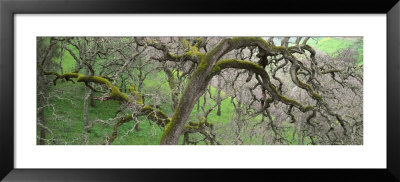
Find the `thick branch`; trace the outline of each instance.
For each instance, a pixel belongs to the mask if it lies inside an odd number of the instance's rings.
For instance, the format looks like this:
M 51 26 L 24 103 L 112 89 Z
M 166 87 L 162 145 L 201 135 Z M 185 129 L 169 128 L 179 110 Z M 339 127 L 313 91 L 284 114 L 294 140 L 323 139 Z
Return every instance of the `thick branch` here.
M 248 61 L 239 60 L 233 59 L 228 59 L 220 61 L 219 61 L 213 69 L 212 73 L 210 74 L 209 79 L 211 79 L 214 75 L 218 74 L 221 70 L 229 68 L 244 69 L 251 71 L 252 71 L 261 77 L 262 81 L 263 81 L 263 85 L 274 99 L 278 100 L 288 105 L 292 105 L 294 106 L 303 112 L 305 112 L 313 109 L 313 106 L 304 106 L 297 101 L 288 98 L 279 93 L 276 87 L 270 81 L 269 75 L 268 74 L 265 70 L 255 63 Z

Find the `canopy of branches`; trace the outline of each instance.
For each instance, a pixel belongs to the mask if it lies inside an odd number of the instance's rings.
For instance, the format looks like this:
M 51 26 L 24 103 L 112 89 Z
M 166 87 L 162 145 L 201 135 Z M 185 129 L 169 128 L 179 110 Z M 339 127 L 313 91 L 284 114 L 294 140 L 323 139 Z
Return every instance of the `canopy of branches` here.
M 363 41 L 361 37 L 37 37 L 37 44 L 37 118 L 37 141 L 39 145 L 81 144 L 157 145 L 161 144 L 184 145 L 357 145 L 363 144 Z

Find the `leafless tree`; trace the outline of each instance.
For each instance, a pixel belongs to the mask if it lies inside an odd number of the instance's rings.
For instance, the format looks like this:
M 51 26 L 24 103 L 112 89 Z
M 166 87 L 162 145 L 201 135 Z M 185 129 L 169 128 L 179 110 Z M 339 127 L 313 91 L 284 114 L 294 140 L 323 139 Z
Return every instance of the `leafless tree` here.
M 362 65 L 357 64 L 357 53 L 352 49 L 341 50 L 333 57 L 317 51 L 306 43 L 311 37 L 270 37 L 266 38 L 256 37 L 130 37 L 89 37 L 52 38 L 74 57 L 77 66 L 74 72 L 62 73 L 52 72 L 42 64 L 38 66 L 43 75 L 51 75 L 54 85 L 59 80 L 82 83 L 94 93 L 103 93 L 100 97 L 91 97 L 100 101 L 115 100 L 120 102 L 121 108 L 112 125 L 113 132 L 106 137 L 105 144 L 111 144 L 118 136 L 118 128 L 125 123 L 132 121 L 137 122 L 138 117 L 145 116 L 164 129 L 160 144 L 177 145 L 180 137 L 184 135 L 184 144 L 196 144 L 200 141 L 210 144 L 221 144 L 216 133 L 216 126 L 208 121 L 208 116 L 216 107 L 219 112 L 223 112 L 221 92 L 226 92 L 230 97 L 236 112 L 232 120 L 231 132 L 234 137 L 233 144 L 244 144 L 244 136 L 251 139 L 258 136 L 263 144 L 289 144 L 295 142 L 303 145 L 307 139 L 312 144 L 362 144 L 363 121 L 362 116 L 363 75 Z M 165 73 L 170 91 L 169 95 L 149 94 L 143 90 L 143 84 L 150 74 L 160 71 Z M 154 101 L 147 102 L 147 98 L 170 101 L 173 114 L 168 116 Z M 195 103 L 202 112 L 197 120 L 189 120 Z M 217 95 L 211 95 L 210 86 L 218 88 Z M 208 97 L 217 104 L 206 107 Z M 78 51 L 78 55 L 68 47 L 72 46 Z M 291 139 L 285 136 L 286 133 L 292 133 Z M 85 118 L 85 131 L 89 124 Z M 201 97 L 204 101 L 202 107 L 199 101 Z M 202 137 L 189 137 L 196 134 Z M 87 74 L 82 68 L 88 69 Z M 254 119 L 258 122 L 248 122 Z

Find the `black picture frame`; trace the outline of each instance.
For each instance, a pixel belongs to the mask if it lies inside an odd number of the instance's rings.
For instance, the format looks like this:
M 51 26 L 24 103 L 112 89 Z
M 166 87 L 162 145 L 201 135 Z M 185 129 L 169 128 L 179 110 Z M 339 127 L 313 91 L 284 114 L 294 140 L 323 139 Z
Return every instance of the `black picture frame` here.
M 400 26 L 400 4 L 398 0 L 380 1 L 340 0 L 331 1 L 309 0 L 298 2 L 293 0 L 285 1 L 248 0 L 244 2 L 237 0 L 226 0 L 214 1 L 210 0 L 194 1 L 171 0 L 167 1 L 157 0 L 96 0 L 18 0 L 14 1 L 6 0 L 0 0 L 0 92 L 0 164 L 1 168 L 0 179 L 7 181 L 162 181 L 208 181 L 235 180 L 248 181 L 255 178 L 278 181 L 396 181 L 400 181 L 400 129 L 399 118 L 400 56 L 400 38 L 399 34 Z M 14 14 L 34 14 L 37 13 L 61 13 L 76 14 L 99 13 L 316 13 L 315 17 L 320 13 L 378 13 L 387 15 L 387 161 L 387 169 L 381 169 L 14 169 L 14 162 L 14 18 Z

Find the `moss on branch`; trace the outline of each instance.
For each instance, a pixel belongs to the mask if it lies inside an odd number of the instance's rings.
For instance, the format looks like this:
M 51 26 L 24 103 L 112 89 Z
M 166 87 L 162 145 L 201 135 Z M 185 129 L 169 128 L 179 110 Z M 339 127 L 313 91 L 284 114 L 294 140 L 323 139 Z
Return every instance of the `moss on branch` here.
M 90 82 L 102 84 L 106 85 L 108 88 L 112 88 L 112 86 L 111 82 L 104 78 L 99 76 L 90 76 L 79 74 L 77 78 L 77 82 Z
M 244 69 L 252 71 L 259 74 L 264 71 L 265 73 L 265 70 L 259 65 L 255 63 L 248 61 L 239 60 L 233 59 L 227 59 L 219 61 L 218 61 L 214 67 L 212 69 L 210 76 L 213 76 L 217 74 L 224 69 L 229 68 Z
M 312 106 L 305 106 L 301 104 L 297 101 L 292 99 L 290 99 L 282 95 L 277 89 L 269 80 L 270 80 L 268 75 L 266 71 L 259 65 L 255 63 L 248 61 L 239 60 L 233 59 L 227 59 L 219 61 L 214 67 L 213 66 L 212 72 L 209 77 L 210 80 L 214 75 L 218 74 L 221 70 L 228 68 L 244 69 L 252 71 L 257 74 L 261 76 L 266 83 L 269 88 L 268 90 L 271 92 L 272 96 L 288 105 L 293 105 L 300 109 L 301 111 L 306 112 L 310 110 L 313 110 L 315 108 Z
M 168 122 L 165 126 L 162 137 L 162 141 L 161 139 L 162 142 L 167 136 L 171 131 L 172 133 L 172 128 L 174 128 L 176 124 L 176 121 L 175 123 L 172 119 L 172 121 Z
M 142 105 L 143 105 L 143 101 L 141 93 L 140 94 L 137 90 L 136 92 L 135 86 L 136 85 L 132 84 L 129 89 L 130 91 L 135 97 L 137 104 Z
M 146 115 L 151 119 L 161 126 L 164 126 L 168 124 L 172 120 L 168 117 L 169 116 L 160 110 L 152 107 L 147 105 L 148 106 L 144 106 L 141 110 L 141 115 Z
M 141 116 L 146 116 L 150 119 L 157 123 L 159 126 L 163 127 L 167 125 L 172 120 L 168 117 L 169 116 L 160 110 L 147 105 L 145 106 L 143 106 L 139 113 L 127 115 L 123 117 L 116 123 L 114 125 L 113 131 L 109 139 L 108 144 L 112 144 L 118 135 L 118 131 L 119 127 L 123 125 L 123 124 L 131 121 L 135 118 Z
M 116 100 L 124 101 L 129 102 L 130 100 L 128 95 L 120 91 L 119 88 L 118 88 L 115 86 L 114 85 L 111 89 L 110 97 Z
M 301 86 L 301 87 L 306 89 L 315 99 L 320 100 L 322 99 L 322 96 L 316 93 L 311 86 L 312 85 L 307 84 L 303 82 L 298 79 L 299 83 Z

